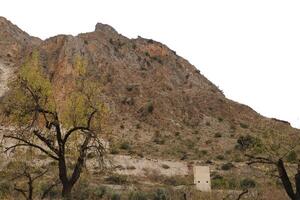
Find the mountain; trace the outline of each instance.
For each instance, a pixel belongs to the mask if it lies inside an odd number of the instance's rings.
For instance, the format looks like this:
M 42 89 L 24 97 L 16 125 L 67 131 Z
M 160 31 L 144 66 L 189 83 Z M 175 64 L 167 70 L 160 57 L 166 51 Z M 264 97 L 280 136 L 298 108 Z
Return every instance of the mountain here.
M 262 116 L 249 107 L 227 99 L 220 89 L 202 75 L 198 69 L 165 45 L 156 41 L 139 37 L 135 39 L 130 39 L 120 34 L 111 26 L 99 23 L 95 27 L 93 32 L 83 33 L 76 36 L 66 35 L 60 35 L 44 40 L 32 37 L 1 16 L 0 21 L 0 64 L 2 63 L 2 70 L 9 69 L 14 73 L 27 56 L 35 49 L 39 50 L 41 57 L 41 63 L 49 75 L 58 97 L 63 102 L 65 93 L 72 85 L 72 78 L 74 70 L 73 65 L 76 56 L 82 56 L 88 63 L 88 69 L 99 82 L 99 86 L 103 87 L 103 98 L 109 106 L 111 127 L 111 133 L 104 136 L 109 140 L 113 153 L 120 153 L 158 158 L 177 159 L 213 159 L 221 154 L 226 159 L 236 158 L 239 154 L 235 149 L 237 139 L 244 135 L 258 136 L 268 132 L 277 132 L 288 136 L 299 132 L 299 130 L 292 128 L 289 123 L 275 119 L 270 119 Z M 4 85 L 13 73 L 6 73 L 6 79 L 3 74 L 0 82 Z M 130 148 L 117 149 L 124 143 L 128 144 Z

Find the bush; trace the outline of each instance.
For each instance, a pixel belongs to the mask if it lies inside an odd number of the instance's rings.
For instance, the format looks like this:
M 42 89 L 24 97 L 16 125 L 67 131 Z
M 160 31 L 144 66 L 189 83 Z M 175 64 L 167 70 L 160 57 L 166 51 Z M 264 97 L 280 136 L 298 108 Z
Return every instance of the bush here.
M 294 163 L 297 161 L 297 155 L 295 151 L 291 151 L 287 156 L 286 160 L 287 158 L 287 162 Z
M 112 147 L 110 151 L 111 154 L 118 154 L 119 152 L 119 150 L 114 147 Z
M 245 129 L 249 128 L 249 125 L 245 124 L 241 122 L 240 125 L 240 127 Z
M 126 150 L 130 150 L 131 149 L 131 145 L 129 144 L 130 143 L 126 141 L 122 143 L 121 142 L 120 149 Z
M 212 188 L 215 189 L 236 189 L 238 185 L 237 184 L 237 183 L 236 179 L 232 178 L 228 179 L 224 178 L 220 175 L 216 175 L 216 176 L 212 178 Z
M 189 148 L 187 149 L 193 149 L 195 146 L 195 141 L 190 139 L 188 139 L 185 141 L 185 145 Z
M 118 193 L 113 193 L 111 197 L 111 200 L 121 200 L 121 195 Z
M 155 132 L 155 134 L 153 138 L 153 142 L 157 144 L 160 144 L 161 145 L 165 143 L 165 139 L 163 138 L 159 132 Z
M 246 178 L 240 181 L 240 187 L 244 189 L 253 188 L 256 186 L 256 182 L 252 179 L 248 178 Z
M 234 166 L 233 164 L 229 162 L 230 163 L 226 163 L 221 166 L 221 169 L 225 171 L 232 169 Z
M 217 157 L 216 155 L 216 159 L 220 160 L 224 160 L 226 158 L 222 155 L 218 155 Z
M 163 179 L 163 183 L 167 185 L 175 186 L 184 185 L 188 185 L 192 183 L 193 182 L 191 177 L 189 175 L 188 177 L 182 176 L 174 176 L 170 177 L 166 177 Z
M 163 189 L 159 189 L 161 188 L 158 189 L 155 191 L 153 200 L 167 200 L 168 199 L 168 195 L 166 191 Z
M 226 188 L 226 183 L 225 179 L 221 176 L 219 176 L 217 177 L 212 179 L 212 183 L 211 181 L 212 187 L 214 189 L 222 189 Z
M 148 199 L 146 194 L 143 192 L 140 191 L 136 192 L 131 192 L 129 195 L 128 200 L 146 200 Z
M 171 167 L 166 164 L 162 164 L 162 168 L 165 169 L 169 169 Z
M 148 113 L 152 113 L 154 109 L 153 103 L 152 102 L 148 102 L 147 107 L 147 111 Z
M 219 138 L 222 137 L 221 133 L 217 132 L 219 133 L 215 133 L 214 136 L 215 138 Z
M 240 136 L 237 141 L 237 145 L 236 148 L 241 150 L 245 150 L 249 148 L 253 148 L 255 146 L 259 146 L 260 142 L 259 139 L 256 138 L 252 136 L 248 135 L 244 136 Z
M 1 198 L 7 194 L 10 194 L 11 192 L 11 188 L 9 182 L 7 182 L 3 180 L 1 180 L 0 183 L 0 196 Z
M 116 184 L 120 185 L 124 184 L 128 182 L 127 179 L 127 177 L 123 175 L 112 175 L 110 176 L 105 179 L 108 183 L 112 184 Z
M 223 118 L 222 117 L 218 117 L 218 121 L 221 122 L 223 122 Z
M 94 195 L 98 198 L 103 198 L 103 197 L 106 193 L 107 192 L 107 188 L 103 186 L 100 186 L 95 188 L 93 194 L 94 192 Z

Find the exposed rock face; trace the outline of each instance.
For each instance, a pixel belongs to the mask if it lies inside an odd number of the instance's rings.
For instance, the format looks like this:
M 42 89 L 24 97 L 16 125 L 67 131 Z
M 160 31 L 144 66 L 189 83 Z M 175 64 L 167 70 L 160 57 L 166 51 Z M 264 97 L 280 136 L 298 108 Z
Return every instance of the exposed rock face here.
M 6 19 L 2 17 L 0 17 L 0 56 L 3 60 L 13 62 L 17 62 L 23 58 L 26 52 L 27 51 L 33 48 L 38 45 L 41 41 L 40 39 L 33 37 L 32 37 L 23 31 Z
M 8 89 L 8 86 L 7 86 L 9 79 L 12 75 L 12 72 L 10 68 L 6 66 L 3 62 L 0 61 L 0 99 L 3 96 Z
M 44 41 L 31 37 L 3 18 L 0 18 L 0 57 L 18 66 L 26 56 L 35 48 L 40 49 L 42 66 L 48 71 L 57 94 L 58 98 L 64 99 L 64 94 L 72 84 L 73 68 L 73 63 L 76 56 L 81 56 L 87 60 L 89 72 L 99 81 L 99 86 L 103 86 L 103 96 L 110 108 L 111 114 L 112 136 L 109 136 L 112 143 L 121 140 L 128 140 L 132 146 L 131 153 L 142 153 L 154 156 L 183 158 L 195 156 L 202 149 L 212 151 L 216 154 L 232 149 L 236 143 L 236 138 L 241 134 L 258 134 L 264 132 L 266 128 L 275 129 L 289 133 L 295 131 L 288 124 L 264 118 L 250 108 L 227 99 L 217 87 L 203 76 L 194 66 L 161 43 L 143 38 L 129 39 L 121 35 L 108 25 L 98 23 L 94 32 L 80 34 L 76 37 L 68 35 L 61 35 L 50 38 Z M 215 133 L 222 133 L 222 140 L 213 140 L 209 142 Z

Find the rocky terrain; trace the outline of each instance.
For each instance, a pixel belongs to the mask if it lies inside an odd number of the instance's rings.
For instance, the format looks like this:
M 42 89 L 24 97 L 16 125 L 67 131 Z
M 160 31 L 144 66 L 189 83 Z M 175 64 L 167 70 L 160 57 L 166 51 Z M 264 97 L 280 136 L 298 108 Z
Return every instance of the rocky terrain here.
M 93 32 L 83 33 L 76 36 L 66 35 L 59 35 L 43 40 L 32 37 L 4 18 L 0 17 L 0 96 L 5 95 L 8 81 L 14 77 L 14 73 L 34 49 L 40 52 L 42 66 L 51 79 L 57 98 L 63 101 L 65 97 L 65 92 L 71 88 L 74 74 L 74 61 L 77 55 L 87 60 L 89 73 L 99 81 L 99 87 L 103 87 L 103 100 L 109 105 L 110 115 L 110 132 L 104 136 L 110 143 L 110 153 L 119 156 L 116 162 L 123 166 L 123 174 L 131 174 L 127 168 L 134 163 L 138 163 L 131 173 L 141 173 L 146 166 L 150 166 L 154 169 L 160 168 L 162 164 L 178 171 L 177 175 L 188 175 L 188 165 L 199 160 L 203 163 L 211 164 L 220 162 L 225 163 L 229 161 L 238 162 L 243 160 L 241 152 L 236 149 L 238 137 L 249 135 L 259 137 L 266 133 L 281 133 L 287 138 L 299 133 L 299 130 L 292 128 L 289 123 L 275 119 L 266 118 L 245 105 L 227 99 L 220 89 L 203 76 L 198 69 L 165 45 L 153 40 L 140 37 L 133 39 L 126 38 L 108 25 L 98 23 Z M 157 167 L 146 158 L 162 160 Z M 173 172 L 166 169 L 162 169 L 166 176 Z M 132 155 L 132 160 L 124 158 L 124 155 Z M 167 160 L 173 160 L 169 164 Z
M 257 135 L 271 130 L 288 134 L 298 132 L 287 123 L 279 120 L 265 118 L 246 106 L 227 99 L 221 91 L 201 74 L 199 70 L 166 46 L 153 40 L 144 38 L 128 39 L 120 34 L 110 26 L 98 23 L 93 32 L 80 34 L 78 36 L 60 35 L 49 38 L 44 41 L 30 36 L 4 18 L 0 18 L 0 58 L 2 62 L 2 83 L 7 79 L 10 69 L 17 69 L 24 60 L 35 48 L 41 52 L 41 62 L 51 77 L 53 85 L 59 98 L 64 99 L 64 93 L 72 84 L 73 63 L 76 56 L 81 56 L 87 60 L 89 70 L 99 81 L 99 86 L 103 87 L 103 95 L 110 108 L 112 125 L 111 132 L 108 137 L 112 147 L 117 146 L 124 141 L 130 144 L 130 154 L 137 154 L 142 148 L 143 153 L 148 156 L 162 158 L 173 158 L 178 159 L 183 158 L 197 159 L 203 155 L 203 151 L 217 155 L 233 149 L 239 136 L 248 134 Z M 3 83 L 1 87 L 5 87 Z

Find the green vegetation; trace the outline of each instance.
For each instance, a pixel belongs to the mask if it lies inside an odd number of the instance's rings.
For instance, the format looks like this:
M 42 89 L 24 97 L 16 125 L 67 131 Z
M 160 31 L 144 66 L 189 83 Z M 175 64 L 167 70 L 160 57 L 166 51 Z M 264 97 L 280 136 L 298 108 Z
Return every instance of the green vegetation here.
M 114 184 L 121 185 L 128 183 L 128 181 L 127 176 L 114 174 L 112 175 L 111 175 L 105 179 L 106 182 L 110 184 Z
M 258 138 L 248 135 L 244 136 L 240 136 L 237 140 L 237 143 L 236 148 L 240 150 L 246 150 L 251 148 L 255 148 L 257 149 L 261 147 L 261 140 Z
M 240 187 L 243 189 L 254 188 L 256 185 L 256 183 L 253 179 L 247 178 L 243 179 L 240 181 Z
M 226 171 L 231 169 L 235 166 L 230 162 L 223 164 L 221 167 L 222 170 Z
M 56 161 L 56 168 L 59 172 L 59 177 L 62 187 L 62 196 L 70 200 L 72 190 L 75 184 L 80 178 L 85 160 L 89 158 L 90 152 L 90 145 L 93 144 L 93 151 L 96 156 L 102 160 L 105 150 L 99 136 L 105 129 L 105 120 L 108 112 L 105 106 L 100 99 L 101 92 L 101 88 L 98 83 L 88 74 L 86 61 L 78 57 L 74 61 L 73 65 L 74 71 L 74 83 L 67 93 L 64 100 L 59 99 L 51 83 L 51 78 L 45 72 L 40 62 L 40 57 L 38 52 L 33 52 L 20 69 L 17 78 L 12 80 L 10 84 L 10 89 L 3 101 L 4 107 L 5 119 L 10 125 L 15 126 L 17 131 L 6 133 L 3 138 L 11 140 L 16 143 L 6 149 L 14 150 L 21 147 L 31 149 L 31 153 L 34 158 L 37 151 L 49 159 Z M 32 199 L 33 193 L 32 185 L 34 181 L 28 181 L 27 199 Z M 28 174 L 32 174 L 26 167 L 23 177 L 30 179 Z
M 286 158 L 287 162 L 294 163 L 296 163 L 298 158 L 298 157 L 295 151 L 291 151 L 291 153 L 290 151 Z
M 131 148 L 131 146 L 129 142 L 127 141 L 125 141 L 120 144 L 120 149 L 125 150 L 130 150 Z

